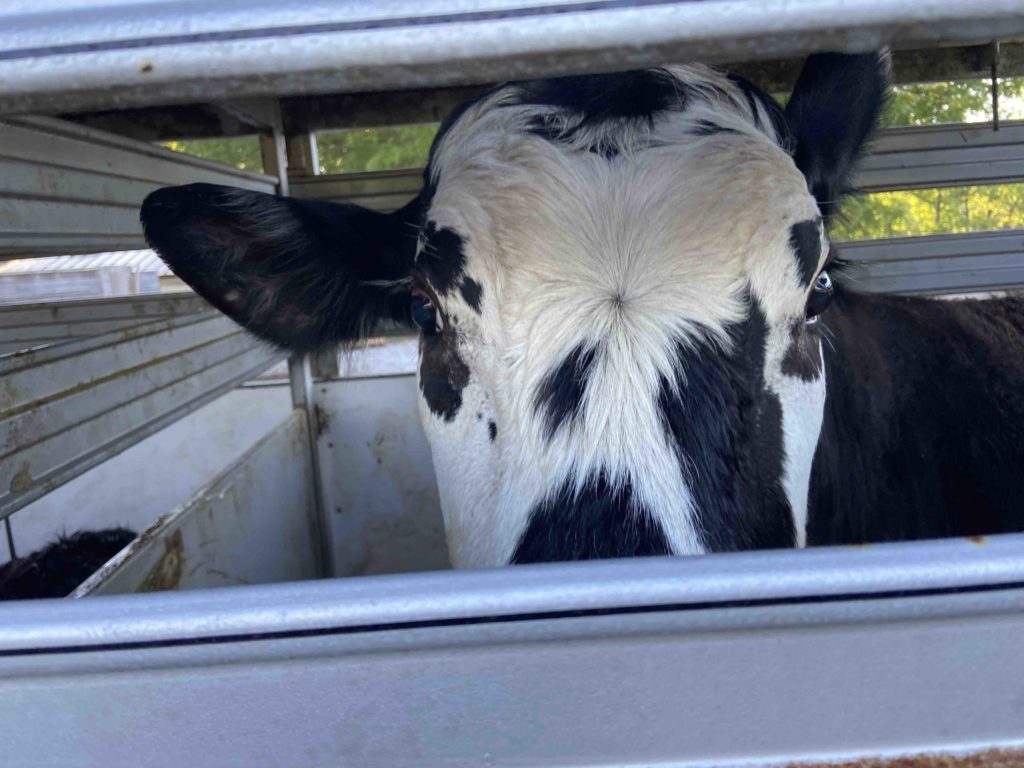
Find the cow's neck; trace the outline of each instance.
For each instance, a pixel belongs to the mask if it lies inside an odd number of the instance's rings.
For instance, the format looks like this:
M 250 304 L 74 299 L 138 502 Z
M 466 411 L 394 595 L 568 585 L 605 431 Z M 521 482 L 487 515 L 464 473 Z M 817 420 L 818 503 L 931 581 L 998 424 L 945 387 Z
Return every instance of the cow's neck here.
M 839 297 L 825 319 L 835 349 L 826 346 L 827 399 L 823 426 L 811 480 L 808 538 L 809 544 L 842 543 L 965 535 L 1019 529 L 1024 523 L 1024 389 L 1024 299 L 1014 298 L 963 302 L 845 294 Z

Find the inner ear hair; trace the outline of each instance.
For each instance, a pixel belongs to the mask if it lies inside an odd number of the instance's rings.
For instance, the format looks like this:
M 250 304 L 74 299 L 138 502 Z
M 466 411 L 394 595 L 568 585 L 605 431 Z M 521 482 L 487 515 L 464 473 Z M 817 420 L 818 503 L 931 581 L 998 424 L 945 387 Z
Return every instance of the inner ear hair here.
M 415 229 L 408 225 L 419 209 L 411 205 L 389 215 L 356 206 L 294 199 L 207 184 L 160 189 L 147 197 L 140 213 L 148 242 L 173 271 L 209 302 L 258 336 L 286 349 L 309 351 L 364 338 L 380 320 L 407 321 L 407 303 L 400 286 L 410 273 L 415 249 Z

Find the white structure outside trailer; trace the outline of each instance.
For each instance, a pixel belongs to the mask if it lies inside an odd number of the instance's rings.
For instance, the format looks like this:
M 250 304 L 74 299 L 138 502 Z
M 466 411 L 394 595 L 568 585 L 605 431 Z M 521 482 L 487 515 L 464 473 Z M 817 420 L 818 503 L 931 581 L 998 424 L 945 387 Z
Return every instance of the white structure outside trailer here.
M 0 561 L 42 541 L 39 519 L 111 523 L 138 513 L 144 532 L 64 601 L 0 605 L 0 751 L 5 766 L 46 764 L 460 766 L 836 764 L 1011 765 L 1024 764 L 1024 663 L 1018 650 L 1024 623 L 1024 535 L 876 547 L 520 567 L 490 572 L 445 572 L 447 558 L 429 452 L 417 420 L 413 359 L 403 356 L 387 374 L 341 376 L 349 361 L 289 361 L 288 383 L 253 380 L 283 359 L 190 293 L 0 306 Z M 772 61 L 822 47 L 855 51 L 890 43 L 905 48 L 948 44 L 999 60 L 990 40 L 1024 34 L 1019 1 L 925 2 L 878 0 L 559 2 L 284 3 L 15 0 L 0 10 L 0 258 L 141 248 L 137 206 L 148 192 L 166 184 L 206 181 L 393 209 L 418 191 L 420 171 L 315 177 L 308 133 L 287 133 L 283 95 L 301 100 L 315 93 L 473 86 L 495 79 L 638 66 L 673 59 Z M 1024 229 L 850 244 L 867 289 L 917 293 L 959 293 L 1024 287 Z M 876 144 L 857 181 L 867 191 L 1024 181 L 1024 124 L 888 130 Z M 71 111 L 124 125 L 126 107 L 158 121 L 191 100 L 222 122 L 260 128 L 268 175 L 239 172 L 75 122 Z

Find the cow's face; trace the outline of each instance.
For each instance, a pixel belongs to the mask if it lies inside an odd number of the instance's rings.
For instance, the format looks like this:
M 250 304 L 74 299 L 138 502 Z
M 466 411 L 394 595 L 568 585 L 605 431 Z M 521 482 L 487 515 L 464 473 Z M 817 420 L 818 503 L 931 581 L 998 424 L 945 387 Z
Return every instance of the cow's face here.
M 453 563 L 468 565 L 794 546 L 804 542 L 808 483 L 825 397 L 822 342 L 832 290 L 824 222 L 876 117 L 885 79 L 879 58 L 826 56 L 812 58 L 785 112 L 756 88 L 699 66 L 508 85 L 461 110 L 436 139 L 421 195 L 402 211 L 386 216 L 359 209 L 197 186 L 155 192 L 142 211 L 148 237 L 176 272 L 219 307 L 265 338 L 299 350 L 356 338 L 381 316 L 405 320 L 420 327 L 420 409 L 433 454 Z

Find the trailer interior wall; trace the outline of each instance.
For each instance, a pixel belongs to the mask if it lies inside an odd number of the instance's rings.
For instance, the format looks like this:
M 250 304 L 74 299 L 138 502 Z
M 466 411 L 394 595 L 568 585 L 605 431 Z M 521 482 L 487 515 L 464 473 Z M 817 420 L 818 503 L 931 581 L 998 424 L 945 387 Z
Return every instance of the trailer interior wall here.
M 1024 536 L 965 541 L 385 576 L 0 606 L 0 739 L 6 765 L 100 763 L 172 765 L 335 765 L 740 765 L 958 753 L 975 762 L 1020 763 L 1024 741 L 1024 665 L 1018 644 L 1024 624 Z M 1017 1 L 822 0 L 619 3 L 535 2 L 305 3 L 91 0 L 13 0 L 0 9 L 0 115 L 261 96 L 463 84 L 570 71 L 609 70 L 676 59 L 747 60 L 802 54 L 813 48 L 868 50 L 880 44 L 979 43 L 1024 32 Z M 426 446 L 414 416 L 415 390 L 410 377 L 312 384 L 308 362 L 291 361 L 290 412 L 79 590 L 83 594 L 208 585 L 194 576 L 231 568 L 222 583 L 309 577 L 330 567 L 353 574 L 445 565 Z M 69 339 L 0 360 L 1 515 L 8 515 L 224 393 L 280 358 L 220 317 L 201 310 Z M 102 250 L 139 245 L 139 230 L 129 214 L 150 188 L 175 181 L 163 152 L 47 118 L 5 118 L 2 126 L 24 147 L 54 145 L 54 156 L 16 154 L 0 143 L 0 161 L 18 166 L 0 199 L 13 213 L 0 228 L 0 253 L 58 253 L 77 241 Z M 958 290 L 1019 284 L 1020 231 L 1007 231 L 969 243 L 919 239 L 900 264 L 972 253 L 991 267 L 979 281 L 970 265 L 936 281 L 931 274 L 867 274 L 904 290 Z M 875 176 L 901 169 L 936 184 L 937 165 L 1017 178 L 1019 132 L 957 144 L 938 132 L 934 156 L 906 145 L 906 161 L 877 160 Z M 189 172 L 286 192 L 282 123 L 271 108 L 273 178 L 241 176 L 199 163 Z M 82 197 L 46 196 L 49 166 Z M 127 151 L 123 166 L 88 167 L 86 144 L 100 158 Z M 272 539 L 235 537 L 248 522 Z

